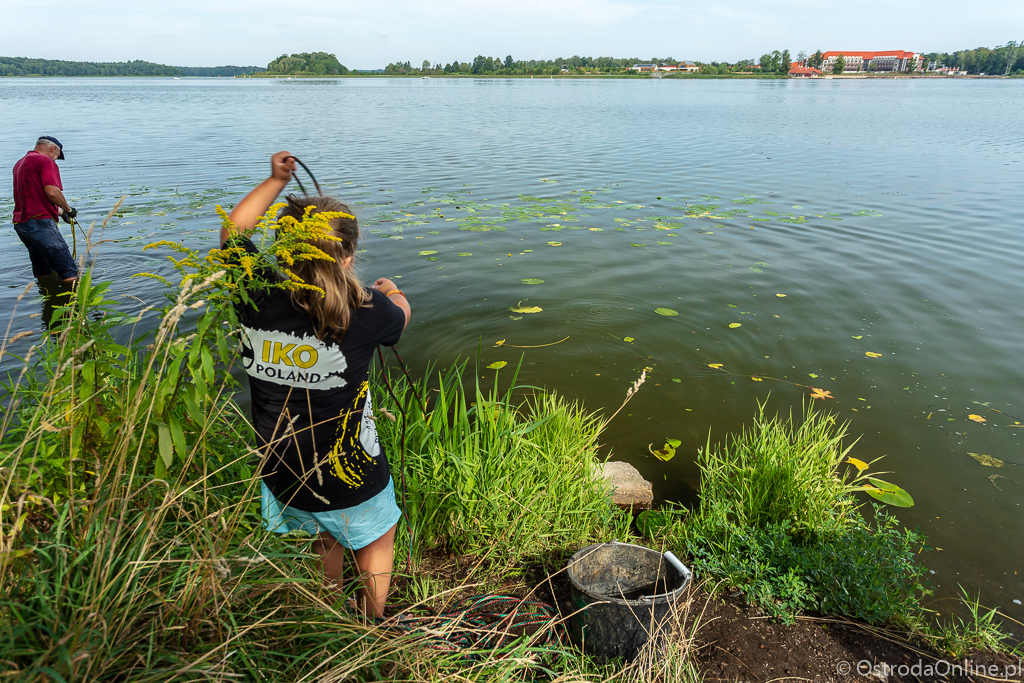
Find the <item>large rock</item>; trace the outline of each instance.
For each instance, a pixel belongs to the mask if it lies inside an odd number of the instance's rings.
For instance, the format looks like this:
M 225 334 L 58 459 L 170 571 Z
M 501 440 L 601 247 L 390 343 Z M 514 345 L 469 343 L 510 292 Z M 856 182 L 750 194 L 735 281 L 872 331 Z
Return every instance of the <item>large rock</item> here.
M 610 499 L 613 504 L 623 509 L 642 510 L 650 509 L 653 503 L 653 488 L 652 483 L 645 480 L 635 467 L 625 462 L 614 461 L 604 463 L 600 469 L 600 474 L 604 479 L 608 487 Z

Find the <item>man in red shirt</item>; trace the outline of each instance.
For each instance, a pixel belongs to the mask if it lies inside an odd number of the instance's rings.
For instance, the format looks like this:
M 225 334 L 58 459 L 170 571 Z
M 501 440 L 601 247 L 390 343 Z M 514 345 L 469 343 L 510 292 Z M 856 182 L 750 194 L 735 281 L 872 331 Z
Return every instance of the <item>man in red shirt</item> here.
M 37 141 L 34 149 L 15 164 L 13 171 L 15 208 L 13 218 L 15 230 L 27 248 L 31 259 L 33 274 L 37 279 L 55 272 L 61 282 L 72 283 L 78 279 L 78 268 L 63 237 L 58 230 L 56 219 L 60 217 L 70 224 L 78 212 L 69 205 L 62 191 L 62 185 L 56 160 L 65 158 L 61 143 L 54 137 L 42 136 Z

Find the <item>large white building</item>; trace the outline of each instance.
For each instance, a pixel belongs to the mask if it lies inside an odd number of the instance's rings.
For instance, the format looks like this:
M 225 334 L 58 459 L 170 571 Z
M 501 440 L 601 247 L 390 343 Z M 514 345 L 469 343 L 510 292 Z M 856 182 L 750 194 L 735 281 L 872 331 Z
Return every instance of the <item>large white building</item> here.
M 845 58 L 844 72 L 907 72 L 912 63 L 915 70 L 921 70 L 923 66 L 923 61 L 920 54 L 899 50 L 889 51 L 860 52 L 831 51 L 825 52 L 822 56 L 823 62 L 820 70 L 826 73 L 832 73 L 836 62 L 841 54 Z

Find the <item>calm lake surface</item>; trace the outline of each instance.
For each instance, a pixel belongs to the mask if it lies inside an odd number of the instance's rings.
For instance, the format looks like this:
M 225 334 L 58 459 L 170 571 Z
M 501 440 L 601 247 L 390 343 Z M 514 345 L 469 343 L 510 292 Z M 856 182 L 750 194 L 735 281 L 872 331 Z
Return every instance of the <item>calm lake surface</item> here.
M 0 158 L 7 169 L 44 133 L 65 143 L 64 190 L 86 221 L 102 218 L 118 197 L 128 195 L 122 215 L 110 223 L 96 257 L 97 277 L 150 304 L 162 301 L 158 284 L 128 276 L 143 270 L 172 275 L 164 254 L 141 248 L 167 238 L 203 249 L 216 245 L 214 204 L 231 205 L 267 173 L 270 153 L 286 148 L 306 162 L 329 192 L 353 203 L 365 230 L 364 276 L 394 276 L 414 306 L 414 319 L 399 347 L 414 370 L 480 354 L 481 364 L 524 361 L 520 380 L 553 388 L 596 409 L 615 410 L 644 366 L 649 380 L 606 433 L 607 446 L 654 482 L 657 499 L 695 503 L 697 448 L 749 423 L 761 400 L 773 411 L 799 413 L 813 386 L 835 397 L 817 402 L 850 422 L 855 458 L 873 461 L 916 498 L 916 507 L 896 511 L 904 525 L 921 527 L 937 550 L 922 556 L 937 592 L 931 606 L 947 613 L 959 585 L 1024 622 L 1022 343 L 1024 324 L 1024 145 L 1019 116 L 1024 80 L 890 81 L 426 80 L 0 79 Z M 6 318 L 31 274 L 28 257 L 10 224 L 11 178 L 6 170 L 0 181 L 1 310 Z M 38 329 L 40 304 L 30 296 L 17 309 L 12 330 Z M 683 441 L 675 459 L 665 464 L 647 454 L 670 437 Z M 1002 469 L 981 466 L 968 453 L 987 454 L 1007 462 Z M 542 307 L 539 313 L 512 313 L 518 305 Z

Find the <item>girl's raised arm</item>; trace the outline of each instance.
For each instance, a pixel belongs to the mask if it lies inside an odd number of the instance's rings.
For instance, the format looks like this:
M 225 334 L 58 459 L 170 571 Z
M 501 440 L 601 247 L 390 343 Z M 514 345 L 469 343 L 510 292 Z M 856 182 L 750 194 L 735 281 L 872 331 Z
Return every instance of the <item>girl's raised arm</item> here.
M 271 156 L 271 175 L 246 195 L 228 215 L 234 225 L 236 232 L 244 234 L 252 230 L 257 222 L 274 202 L 291 179 L 296 167 L 294 158 L 285 150 Z M 221 227 L 220 240 L 222 245 L 234 233 L 227 228 Z

